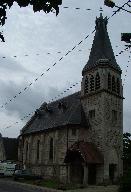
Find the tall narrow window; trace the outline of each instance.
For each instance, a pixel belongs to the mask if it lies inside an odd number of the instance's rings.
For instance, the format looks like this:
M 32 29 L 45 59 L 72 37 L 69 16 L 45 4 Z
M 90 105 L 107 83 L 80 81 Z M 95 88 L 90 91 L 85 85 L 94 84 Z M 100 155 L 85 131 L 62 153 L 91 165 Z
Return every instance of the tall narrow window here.
M 117 80 L 117 93 L 120 94 L 120 81 L 118 77 Z
M 88 92 L 88 77 L 86 75 L 84 88 L 85 94 L 89 93 Z
M 29 146 L 28 142 L 26 142 L 25 151 L 25 159 L 28 160 L 28 151 L 29 147 L 28 144 Z
M 37 160 L 39 160 L 40 156 L 40 140 L 38 140 L 37 143 Z
M 112 91 L 115 92 L 116 90 L 116 86 L 115 77 L 113 75 L 112 80 Z
M 100 78 L 99 73 L 96 74 L 95 83 L 95 88 L 96 90 L 100 89 Z
M 89 117 L 90 119 L 94 119 L 95 117 L 95 110 L 90 110 L 89 113 Z
M 90 91 L 94 91 L 94 77 L 95 76 L 91 75 L 90 80 Z
M 117 111 L 116 110 L 112 110 L 112 122 L 116 122 L 117 120 Z
M 50 139 L 49 152 L 49 160 L 53 160 L 53 138 Z
M 109 72 L 108 77 L 108 89 L 111 90 L 111 76 Z

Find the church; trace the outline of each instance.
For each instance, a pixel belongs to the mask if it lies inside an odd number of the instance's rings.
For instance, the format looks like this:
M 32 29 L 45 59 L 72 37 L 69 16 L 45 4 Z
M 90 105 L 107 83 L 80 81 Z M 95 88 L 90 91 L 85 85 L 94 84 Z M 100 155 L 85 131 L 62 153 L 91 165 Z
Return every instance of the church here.
M 23 128 L 19 137 L 19 145 L 18 154 L 19 160 L 24 167 L 32 170 L 36 174 L 42 175 L 45 178 L 54 178 L 63 183 L 73 183 L 89 185 L 94 185 L 108 183 L 106 184 L 116 183 L 123 173 L 123 164 L 122 160 L 123 148 L 123 90 L 121 77 L 122 71 L 116 61 L 107 30 L 107 25 L 108 21 L 106 17 L 104 19 L 101 13 L 100 17 L 96 19 L 95 26 L 96 30 L 88 62 L 87 62 L 82 71 L 81 91 L 80 91 L 51 103 L 43 103 L 41 106 Z

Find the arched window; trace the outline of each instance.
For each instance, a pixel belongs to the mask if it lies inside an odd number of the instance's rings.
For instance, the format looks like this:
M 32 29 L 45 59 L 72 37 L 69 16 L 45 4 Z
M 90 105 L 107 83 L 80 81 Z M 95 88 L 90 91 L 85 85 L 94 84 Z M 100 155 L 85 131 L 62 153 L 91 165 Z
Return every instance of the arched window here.
M 100 78 L 99 73 L 96 74 L 95 83 L 95 88 L 96 90 L 100 89 Z
M 88 85 L 89 81 L 88 83 L 88 79 L 87 75 L 85 79 L 84 90 L 85 94 L 89 93 L 88 92 Z
M 108 77 L 108 89 L 111 90 L 111 76 L 109 72 Z
M 28 156 L 29 146 L 28 142 L 26 142 L 25 149 L 25 159 L 28 160 Z
M 117 80 L 117 93 L 120 94 L 120 81 L 118 77 Z
M 90 91 L 94 91 L 94 77 L 95 76 L 91 75 L 90 80 Z
M 49 160 L 53 160 L 53 150 L 54 152 L 53 145 L 53 138 L 50 139 L 49 148 Z
M 116 86 L 115 77 L 113 75 L 112 80 L 112 91 L 115 92 L 116 92 Z
M 40 140 L 38 140 L 37 143 L 37 160 L 39 160 L 40 156 Z

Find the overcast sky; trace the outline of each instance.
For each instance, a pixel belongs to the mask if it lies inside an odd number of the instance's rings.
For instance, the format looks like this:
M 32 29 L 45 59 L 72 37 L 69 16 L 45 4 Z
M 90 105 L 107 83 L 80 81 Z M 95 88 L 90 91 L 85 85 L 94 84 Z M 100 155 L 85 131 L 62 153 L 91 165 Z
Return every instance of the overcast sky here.
M 99 10 L 101 6 L 103 9 L 103 15 L 108 17 L 113 13 L 112 11 L 117 9 L 112 9 L 104 6 L 104 0 L 94 0 L 90 1 L 84 0 L 63 0 L 63 4 L 60 8 L 60 14 L 56 17 L 54 13 L 45 14 L 44 12 L 36 13 L 33 12 L 31 7 L 22 8 L 20 9 L 16 4 L 7 12 L 8 18 L 4 27 L 2 28 L 5 38 L 5 43 L 0 42 L 0 106 L 11 98 L 30 83 L 55 62 L 59 60 L 67 51 L 73 48 L 76 44 L 93 31 L 95 24 L 96 16 L 99 16 Z M 72 83 L 80 81 L 82 77 L 81 72 L 88 59 L 94 35 L 93 33 L 87 40 L 54 67 L 35 83 L 26 91 L 4 108 L 0 108 L 0 131 L 3 136 L 13 137 L 17 137 L 20 131 L 28 119 L 21 121 L 20 118 L 33 111 L 39 107 L 43 102 L 53 98 L 70 86 Z M 108 30 L 114 52 L 116 54 L 125 48 L 125 43 L 120 40 L 121 32 L 131 32 L 131 14 L 122 11 L 116 14 L 109 22 L 108 26 Z M 127 74 L 124 89 L 124 131 L 131 131 L 131 104 L 130 100 L 131 90 L 131 61 L 129 64 L 128 71 L 126 72 L 130 51 L 120 55 L 116 59 L 123 71 L 122 79 Z M 67 94 L 80 90 L 80 84 L 70 91 Z M 121 5 L 127 1 L 123 0 L 116 0 L 116 5 Z M 64 6 L 69 6 L 69 9 L 63 9 Z M 74 7 L 80 7 L 80 10 L 75 10 Z M 8 125 L 12 125 L 12 127 L 5 129 Z M 84 10 L 91 7 L 91 11 Z M 14 124 L 17 120 L 19 124 Z M 56 53 L 60 51 L 62 53 Z M 47 54 L 49 51 L 51 54 Z

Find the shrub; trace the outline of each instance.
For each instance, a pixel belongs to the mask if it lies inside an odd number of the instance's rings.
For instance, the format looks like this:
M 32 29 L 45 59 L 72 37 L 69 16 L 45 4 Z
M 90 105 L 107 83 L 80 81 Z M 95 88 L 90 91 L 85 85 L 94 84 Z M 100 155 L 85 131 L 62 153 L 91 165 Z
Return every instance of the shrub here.
M 129 168 L 128 169 L 122 178 L 120 182 L 120 187 L 119 192 L 131 192 L 131 167 Z

